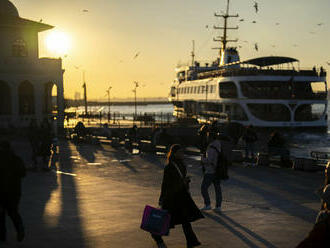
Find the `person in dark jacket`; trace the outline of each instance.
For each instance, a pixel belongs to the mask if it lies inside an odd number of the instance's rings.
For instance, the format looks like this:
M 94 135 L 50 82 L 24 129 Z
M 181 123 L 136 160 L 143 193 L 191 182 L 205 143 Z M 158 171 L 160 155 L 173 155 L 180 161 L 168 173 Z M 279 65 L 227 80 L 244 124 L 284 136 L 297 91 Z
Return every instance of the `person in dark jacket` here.
M 245 159 L 248 160 L 249 160 L 249 155 L 251 155 L 251 160 L 253 161 L 255 157 L 255 143 L 258 139 L 257 134 L 254 129 L 252 125 L 248 125 L 246 129 L 244 134 L 242 138 L 243 138 L 244 141 L 246 146 L 245 149 Z
M 299 244 L 296 248 L 326 248 L 330 247 L 330 185 L 327 185 L 324 189 L 321 195 L 321 197 L 324 202 L 324 206 L 323 210 L 320 211 L 316 219 L 316 221 L 313 228 L 307 237 L 302 241 Z
M 191 226 L 191 222 L 195 221 L 204 217 L 194 202 L 189 192 L 188 187 L 190 180 L 187 176 L 187 171 L 183 160 L 184 158 L 184 149 L 178 144 L 171 145 L 171 147 L 167 156 L 167 163 L 165 167 L 164 172 L 159 201 L 159 205 L 170 213 L 171 217 L 170 227 L 172 228 L 176 225 L 181 224 L 186 238 L 187 248 L 197 247 L 201 244 L 198 240 Z M 159 248 L 167 248 L 161 236 L 151 235 L 156 242 Z
M 3 141 L 0 145 L 0 155 L 2 160 L 0 164 L 0 241 L 6 241 L 6 231 L 5 218 L 6 212 L 13 222 L 17 233 L 17 239 L 20 243 L 24 238 L 24 231 L 23 222 L 21 217 L 18 211 L 19 203 L 21 195 L 21 180 L 26 174 L 25 168 L 23 162 L 12 150 L 8 141 Z

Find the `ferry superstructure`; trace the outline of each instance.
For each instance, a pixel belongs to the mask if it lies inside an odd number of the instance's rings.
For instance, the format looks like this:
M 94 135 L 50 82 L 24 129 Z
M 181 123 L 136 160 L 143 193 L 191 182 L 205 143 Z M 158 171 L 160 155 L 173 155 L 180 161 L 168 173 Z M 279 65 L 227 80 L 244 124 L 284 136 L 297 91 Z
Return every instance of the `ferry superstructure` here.
M 185 117 L 190 117 L 206 121 L 228 119 L 246 125 L 252 125 L 258 127 L 300 127 L 327 128 L 327 92 L 326 71 L 322 68 L 301 69 L 298 59 L 281 56 L 269 56 L 240 61 L 239 54 L 236 48 L 227 46 L 227 42 L 234 41 L 227 39 L 227 30 L 232 28 L 227 28 L 227 18 L 239 16 L 228 15 L 229 7 L 229 0 L 227 0 L 227 10 L 225 15 L 215 15 L 224 18 L 224 27 L 214 27 L 223 30 L 223 35 L 219 41 L 221 42 L 220 57 L 210 65 L 206 64 L 202 66 L 193 57 L 191 65 L 182 67 L 176 69 L 176 78 L 173 83 L 170 92 L 170 100 L 174 106 L 174 115 Z

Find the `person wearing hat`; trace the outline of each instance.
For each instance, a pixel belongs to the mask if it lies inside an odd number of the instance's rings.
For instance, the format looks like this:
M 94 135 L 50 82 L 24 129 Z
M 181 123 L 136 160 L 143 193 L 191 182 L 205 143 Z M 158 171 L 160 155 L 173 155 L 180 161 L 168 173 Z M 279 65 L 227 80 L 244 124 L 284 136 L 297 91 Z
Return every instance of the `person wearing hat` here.
M 324 189 L 321 195 L 322 201 L 323 199 L 324 209 L 320 211 L 316 219 L 316 221 L 313 228 L 309 234 L 296 248 L 326 248 L 330 247 L 330 185 L 327 185 Z
M 210 142 L 208 146 L 206 151 L 206 155 L 202 155 L 202 160 L 204 176 L 201 185 L 201 193 L 204 200 L 204 207 L 201 208 L 202 211 L 207 210 L 211 210 L 211 203 L 208 191 L 208 189 L 212 183 L 215 189 L 216 201 L 215 210 L 221 211 L 222 197 L 222 193 L 220 181 L 221 181 L 216 175 L 216 169 L 219 155 L 222 149 L 220 140 L 219 139 L 220 137 L 218 133 L 212 132 L 208 132 L 208 138 Z

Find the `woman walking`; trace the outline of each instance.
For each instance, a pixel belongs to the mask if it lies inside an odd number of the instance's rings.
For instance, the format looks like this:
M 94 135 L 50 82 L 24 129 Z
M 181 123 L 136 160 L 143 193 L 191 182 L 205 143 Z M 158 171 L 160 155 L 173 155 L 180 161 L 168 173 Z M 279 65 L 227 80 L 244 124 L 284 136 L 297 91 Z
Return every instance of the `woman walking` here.
M 170 213 L 171 219 L 170 228 L 174 228 L 175 225 L 181 224 L 186 238 L 187 248 L 192 248 L 200 245 L 201 244 L 198 240 L 191 226 L 191 222 L 204 218 L 202 214 L 194 202 L 189 192 L 188 188 L 190 180 L 187 176 L 187 170 L 183 160 L 184 160 L 184 151 L 183 147 L 177 144 L 173 144 L 167 156 L 167 162 L 164 171 L 163 180 L 161 188 L 161 193 L 159 201 L 159 205 Z M 167 248 L 161 236 L 155 235 L 151 235 L 156 242 L 159 248 Z

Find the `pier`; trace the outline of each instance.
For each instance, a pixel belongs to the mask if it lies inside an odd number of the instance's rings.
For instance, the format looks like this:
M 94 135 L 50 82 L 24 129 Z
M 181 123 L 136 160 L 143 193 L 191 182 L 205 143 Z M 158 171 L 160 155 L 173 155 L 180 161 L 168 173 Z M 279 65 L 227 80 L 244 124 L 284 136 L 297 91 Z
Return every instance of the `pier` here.
M 67 140 L 60 140 L 59 151 L 58 171 L 42 172 L 29 172 L 24 181 L 21 209 L 26 226 L 26 238 L 22 247 L 84 247 L 113 248 L 132 247 L 143 248 L 155 246 L 149 234 L 139 229 L 144 205 L 149 204 L 157 207 L 164 164 L 164 154 L 146 153 L 134 156 L 121 146 L 113 147 L 109 144 L 96 145 L 84 143 L 77 144 Z M 323 172 L 310 173 L 281 168 L 265 167 L 246 167 L 238 163 L 229 168 L 230 179 L 222 183 L 224 200 L 222 214 L 211 211 L 205 212 L 205 219 L 193 223 L 194 229 L 204 247 L 212 248 L 227 247 L 239 248 L 246 247 L 284 248 L 295 247 L 311 230 L 321 202 L 315 192 L 323 182 Z M 191 193 L 198 206 L 202 206 L 202 198 L 200 194 L 200 186 L 202 175 L 199 161 L 193 156 L 188 156 L 186 161 L 188 166 L 188 173 L 192 176 Z M 181 228 L 171 229 L 171 236 L 165 237 L 168 247 L 183 247 L 185 243 Z M 21 138 L 13 140 L 13 146 L 28 164 L 30 148 L 26 140 Z M 13 229 L 10 225 L 7 247 L 17 247 Z M 211 190 L 211 199 L 214 198 Z

